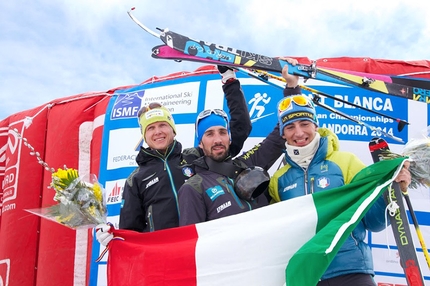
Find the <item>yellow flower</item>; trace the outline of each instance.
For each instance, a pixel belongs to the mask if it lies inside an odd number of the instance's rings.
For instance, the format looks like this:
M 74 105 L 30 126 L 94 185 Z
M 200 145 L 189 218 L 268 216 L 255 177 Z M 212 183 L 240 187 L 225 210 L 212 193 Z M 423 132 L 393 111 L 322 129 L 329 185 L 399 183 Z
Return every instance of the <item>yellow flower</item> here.
M 53 173 L 52 176 L 52 180 L 51 187 L 52 187 L 57 190 L 63 190 L 67 188 L 73 181 L 79 177 L 78 172 L 76 169 L 71 169 L 65 168 L 67 169 L 58 169 L 57 172 Z
M 95 214 L 95 206 L 90 206 L 88 209 L 88 211 L 91 216 L 95 216 L 96 212 Z
M 95 198 L 96 198 L 97 202 L 102 202 L 103 197 L 102 190 L 99 184 L 97 184 L 97 183 L 93 185 L 93 189 Z

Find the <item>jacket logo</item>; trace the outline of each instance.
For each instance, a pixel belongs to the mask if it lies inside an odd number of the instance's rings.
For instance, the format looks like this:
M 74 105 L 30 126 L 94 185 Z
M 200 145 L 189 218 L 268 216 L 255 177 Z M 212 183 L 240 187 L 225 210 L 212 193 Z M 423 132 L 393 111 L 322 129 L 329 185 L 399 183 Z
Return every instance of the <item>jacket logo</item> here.
M 288 191 L 297 187 L 297 183 L 295 183 L 291 185 L 285 187 L 282 192 L 284 192 Z
M 231 201 L 227 201 L 229 202 L 224 203 L 218 207 L 217 208 L 217 213 L 219 213 L 223 210 L 231 206 Z
M 183 170 L 182 171 L 185 176 L 190 177 L 194 175 L 193 169 L 192 169 L 189 167 L 185 167 L 181 169 Z
M 321 172 L 327 172 L 328 170 L 328 164 L 321 164 L 320 168 Z
M 325 188 L 329 186 L 330 184 L 329 178 L 325 177 L 324 177 L 317 179 L 317 186 L 324 189 Z
M 159 178 L 157 177 L 153 179 L 149 182 L 148 183 L 146 186 L 146 190 L 147 189 L 151 186 L 158 182 L 159 182 Z
M 206 193 L 213 202 L 217 197 L 218 197 L 225 194 L 225 193 L 221 186 L 219 185 L 212 187 L 208 189 L 205 191 Z

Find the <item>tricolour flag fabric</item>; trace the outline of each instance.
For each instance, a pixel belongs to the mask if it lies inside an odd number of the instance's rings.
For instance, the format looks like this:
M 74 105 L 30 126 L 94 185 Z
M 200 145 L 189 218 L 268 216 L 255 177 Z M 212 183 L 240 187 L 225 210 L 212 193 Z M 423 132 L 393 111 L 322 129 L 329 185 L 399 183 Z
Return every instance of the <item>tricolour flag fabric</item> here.
M 114 235 L 125 240 L 112 240 L 109 246 L 108 269 L 108 286 L 143 285 L 159 286 L 164 285 L 196 286 L 209 285 L 278 285 L 299 286 L 316 285 L 318 281 L 347 237 L 366 212 L 392 181 L 403 162 L 404 158 L 393 160 L 381 161 L 362 170 L 349 185 L 326 191 L 289 200 L 248 212 L 199 224 L 148 233 L 140 233 L 124 230 L 114 230 Z

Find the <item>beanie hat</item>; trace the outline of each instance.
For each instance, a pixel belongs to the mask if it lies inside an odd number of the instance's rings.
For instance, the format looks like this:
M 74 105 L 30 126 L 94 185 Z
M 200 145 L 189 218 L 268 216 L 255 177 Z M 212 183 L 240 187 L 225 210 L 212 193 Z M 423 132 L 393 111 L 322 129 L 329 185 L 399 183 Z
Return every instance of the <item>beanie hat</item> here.
M 172 128 L 174 133 L 176 134 L 176 132 L 175 123 L 173 118 L 169 111 L 165 108 L 165 107 L 161 106 L 149 110 L 140 115 L 139 122 L 139 124 L 141 128 L 141 133 L 143 134 L 143 138 L 145 139 L 146 129 L 150 124 L 157 122 L 165 122 L 169 124 Z
M 200 120 L 198 119 L 196 123 L 196 134 L 199 144 L 201 141 L 203 136 L 207 129 L 208 129 L 214 126 L 221 126 L 226 128 L 230 137 L 230 133 L 228 121 L 226 117 L 217 114 L 212 111 L 209 115 Z
M 299 120 L 307 120 L 312 122 L 317 126 L 319 125 L 318 120 L 316 114 L 315 107 L 312 101 L 307 97 L 303 95 L 291 95 L 293 96 L 286 97 L 278 102 L 278 119 L 280 131 L 280 135 L 283 135 L 285 126 Z

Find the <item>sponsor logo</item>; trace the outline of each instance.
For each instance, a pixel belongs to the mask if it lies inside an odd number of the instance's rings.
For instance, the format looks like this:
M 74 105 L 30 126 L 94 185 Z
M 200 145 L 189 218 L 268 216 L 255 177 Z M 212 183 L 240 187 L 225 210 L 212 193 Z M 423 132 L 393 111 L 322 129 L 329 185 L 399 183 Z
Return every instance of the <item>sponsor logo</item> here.
M 0 286 L 9 286 L 9 282 L 10 264 L 10 259 L 2 259 L 4 260 L 0 260 Z
M 141 106 L 142 99 L 145 91 L 140 91 L 136 92 L 132 92 L 123 94 L 118 94 L 112 110 L 110 120 L 120 119 L 131 118 L 136 118 L 139 110 Z
M 282 119 L 282 123 L 284 123 L 288 121 L 302 118 L 306 118 L 313 119 L 314 117 L 314 115 L 312 113 L 303 111 L 298 111 L 300 112 L 295 112 L 287 114 L 283 116 L 282 115 L 281 121 Z
M 227 201 L 229 202 L 224 203 L 218 207 L 217 208 L 217 213 L 219 213 L 223 210 L 231 206 L 231 201 Z
M 320 170 L 323 174 L 323 172 L 328 172 L 328 164 L 321 164 L 320 169 Z
M 6 149 L 4 152 L 4 146 L 1 152 L 2 156 L 0 160 L 3 162 L 7 163 L 8 167 L 4 169 L 4 173 L 0 175 L 4 175 L 1 187 L 2 187 L 3 191 L 3 198 L 2 202 L 4 204 L 8 201 L 15 199 L 17 196 L 17 188 L 19 169 L 19 165 L 21 154 L 21 145 L 20 140 L 15 132 L 2 132 L 0 135 L 3 136 L 8 136 Z M 24 136 L 23 132 L 24 130 L 23 122 L 16 122 L 9 128 L 18 130 Z M 3 204 L 3 213 L 8 210 L 14 209 L 14 207 L 10 207 L 6 208 Z
M 185 176 L 190 177 L 194 175 L 193 169 L 189 167 L 186 167 L 182 168 L 182 171 Z
M 404 223 L 408 223 L 409 222 L 404 222 L 402 216 L 400 212 L 400 209 L 397 209 L 395 213 L 395 219 L 397 227 L 396 230 L 399 237 L 399 242 L 403 245 L 409 245 L 409 240 L 405 230 Z M 390 188 L 390 194 L 392 201 L 397 202 L 398 199 L 397 198 L 393 188 Z
M 282 192 L 284 192 L 288 191 L 297 187 L 297 183 L 295 183 L 291 185 L 285 187 Z
M 0 147 L 0 176 L 4 175 L 4 167 L 6 164 L 6 154 L 7 144 L 6 144 Z M 0 136 L 2 135 L 4 134 L 0 134 Z M 7 140 L 6 141 L 7 143 Z
M 325 188 L 327 188 L 330 184 L 330 182 L 328 178 L 326 177 L 322 177 L 317 180 L 317 186 L 324 189 Z
M 151 181 L 147 183 L 146 188 L 147 189 L 151 186 L 159 182 L 159 178 L 157 177 L 151 180 Z
M 117 184 L 119 183 L 115 183 L 115 184 L 108 196 L 107 200 L 107 204 L 112 204 L 117 203 L 121 201 L 122 187 Z
M 225 194 L 225 193 L 221 186 L 217 185 L 217 186 L 210 188 L 205 191 L 206 193 L 213 202 L 217 197 L 218 197 Z

